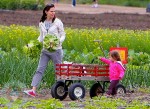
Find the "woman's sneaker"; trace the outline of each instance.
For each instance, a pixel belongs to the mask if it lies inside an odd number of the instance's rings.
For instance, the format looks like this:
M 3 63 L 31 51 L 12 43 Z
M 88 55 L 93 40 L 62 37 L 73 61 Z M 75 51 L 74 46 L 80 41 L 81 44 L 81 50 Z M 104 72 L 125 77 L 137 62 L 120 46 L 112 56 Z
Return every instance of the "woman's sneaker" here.
M 34 97 L 36 96 L 36 93 L 32 90 L 27 90 L 23 92 L 26 93 L 26 94 L 31 96 Z

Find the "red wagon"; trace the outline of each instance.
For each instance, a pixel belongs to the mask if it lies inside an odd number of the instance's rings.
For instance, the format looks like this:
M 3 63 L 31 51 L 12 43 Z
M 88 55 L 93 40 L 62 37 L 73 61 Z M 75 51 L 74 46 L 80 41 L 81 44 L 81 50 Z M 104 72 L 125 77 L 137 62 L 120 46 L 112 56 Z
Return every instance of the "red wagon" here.
M 75 100 L 79 98 L 84 98 L 85 96 L 85 86 L 81 84 L 81 81 L 86 80 L 91 81 L 95 81 L 95 82 L 91 87 L 89 93 L 91 98 L 93 97 L 102 95 L 105 91 L 106 83 L 109 83 L 109 66 L 105 65 L 89 64 L 86 65 L 82 64 L 57 64 L 56 67 L 56 78 L 57 82 L 52 85 L 51 91 L 52 97 L 57 99 L 64 100 L 68 94 L 71 100 Z M 124 94 L 126 93 L 126 90 L 124 86 L 120 84 L 118 84 L 117 87 L 117 93 Z

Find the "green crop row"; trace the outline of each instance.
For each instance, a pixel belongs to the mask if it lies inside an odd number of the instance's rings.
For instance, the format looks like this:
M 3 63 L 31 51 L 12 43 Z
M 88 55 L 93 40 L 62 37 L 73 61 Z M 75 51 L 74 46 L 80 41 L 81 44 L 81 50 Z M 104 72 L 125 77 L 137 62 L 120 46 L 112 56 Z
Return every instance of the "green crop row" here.
M 85 47 L 89 52 L 99 47 L 99 44 L 94 42 L 94 40 L 101 40 L 101 44 L 104 49 L 109 51 L 110 47 L 115 47 L 119 45 L 121 47 L 127 47 L 128 49 L 132 49 L 136 51 L 137 52 L 143 52 L 150 53 L 150 48 L 149 50 L 150 42 L 149 44 L 150 36 L 150 32 L 149 30 L 145 31 L 137 30 L 119 30 L 101 29 L 97 29 L 99 30 L 93 29 L 71 29 L 67 28 L 66 30 L 67 36 L 66 40 L 63 46 L 69 50 L 75 49 L 74 50 L 82 52 Z
M 6 86 L 6 88 L 13 88 L 13 89 L 17 87 L 17 89 L 21 89 L 22 88 L 22 84 L 21 86 L 17 83 L 21 83 L 25 85 L 26 86 L 30 86 L 32 78 L 36 70 L 38 63 L 38 58 L 40 57 L 37 57 L 37 59 L 34 59 L 30 58 L 24 54 L 18 52 L 17 50 L 13 49 L 12 51 L 7 53 L 3 53 L 3 57 L 1 53 L 0 58 L 0 72 L 1 70 L 0 77 L 1 77 L 0 81 L 0 85 Z M 52 63 L 49 63 L 47 68 L 45 72 L 44 78 L 42 80 L 42 87 L 47 87 L 52 85 L 52 83 L 54 83 L 55 76 L 54 75 L 54 71 Z
M 15 100 L 11 100 L 4 98 L 1 97 L 0 100 L 1 105 L 0 106 L 1 107 L 4 109 L 10 109 L 8 108 L 15 109 L 28 109 L 32 108 L 41 109 L 74 109 L 119 109 L 149 109 L 149 107 L 150 107 L 148 102 L 145 102 L 141 100 L 137 99 L 133 100 L 131 99 L 129 103 L 127 100 L 126 100 L 119 98 L 113 98 L 100 97 L 96 97 L 93 99 L 89 99 L 89 98 L 82 102 L 77 101 L 67 102 L 67 105 L 64 104 L 64 102 L 62 102 L 56 99 L 48 99 L 44 100 L 38 99 L 32 99 L 26 100 L 22 98 L 22 99 L 20 98 Z
M 149 44 L 150 36 L 150 32 L 149 30 L 145 31 L 139 30 L 119 30 L 101 29 L 97 29 L 99 30 L 93 29 L 75 29 L 65 28 L 66 34 L 66 39 L 64 43 L 63 44 L 63 48 L 64 48 L 70 51 L 70 50 L 74 50 L 78 52 L 82 52 L 84 50 L 82 49 L 87 49 L 88 52 L 92 52 L 93 51 L 99 47 L 99 44 L 93 41 L 96 40 L 100 40 L 101 42 L 101 44 L 104 50 L 108 50 L 109 52 L 110 47 L 115 47 L 119 45 L 121 47 L 127 47 L 127 48 L 135 51 L 136 52 L 145 52 L 149 54 L 150 54 L 150 48 L 149 50 L 150 42 Z M 0 26 L 0 46 L 3 51 L 11 51 L 12 48 L 15 48 L 21 51 L 23 46 L 27 44 L 30 40 L 36 40 L 38 37 L 39 33 L 38 28 L 30 26 L 26 27 L 24 26 L 13 25 L 9 26 Z
M 0 0 L 0 9 L 5 9 L 14 10 L 19 9 L 34 10 L 43 8 L 44 4 L 44 0 Z
M 149 54 L 150 52 L 149 48 L 150 44 L 149 42 L 150 38 L 150 31 L 144 31 L 136 30 L 138 31 L 128 30 L 120 30 L 98 29 L 99 30 L 93 29 L 90 30 L 86 29 L 75 29 L 65 28 L 66 34 L 66 39 L 63 44 L 64 54 L 64 60 L 73 62 L 82 63 L 88 64 L 97 63 L 101 64 L 97 58 L 97 56 L 102 56 L 103 54 L 100 48 L 98 43 L 94 42 L 94 40 L 100 40 L 105 54 L 108 54 L 110 47 L 115 47 L 118 43 L 122 47 L 128 47 L 129 51 L 128 55 L 129 62 L 127 66 L 126 77 L 122 82 L 127 86 L 150 86 L 150 82 L 148 81 L 150 77 L 150 58 Z M 17 80 L 29 86 L 37 66 L 40 53 L 40 50 L 36 49 L 30 50 L 33 52 L 28 52 L 29 54 L 23 51 L 24 46 L 32 40 L 36 40 L 39 34 L 38 28 L 29 26 L 28 27 L 15 25 L 9 26 L 0 26 L 0 72 L 1 70 L 0 77 L 4 77 L 0 79 L 0 85 L 9 84 L 13 79 L 13 81 Z M 45 86 L 51 86 L 54 82 L 55 78 L 54 74 L 54 70 L 52 64 L 50 63 L 42 80 Z M 87 82 L 84 84 L 90 86 L 90 82 Z M 92 62 L 93 60 L 94 58 L 94 62 Z
M 38 61 L 38 57 L 34 59 L 30 58 L 24 54 L 20 54 L 18 51 L 14 50 L 14 51 L 7 53 L 4 56 L 0 57 L 0 68 L 1 74 L 0 72 L 0 77 L 4 77 L 0 79 L 0 84 L 3 86 L 8 83 L 7 88 L 12 87 L 12 81 L 16 82 L 19 81 L 19 83 L 22 83 L 26 85 L 26 86 L 30 86 L 31 81 L 37 67 Z M 150 80 L 149 82 L 150 74 L 150 66 L 149 64 L 147 65 L 139 66 L 131 65 L 127 65 L 127 69 L 125 74 L 125 78 L 122 81 L 122 83 L 126 86 L 131 88 L 134 87 L 142 87 L 140 86 L 149 87 L 150 85 Z M 55 78 L 53 66 L 50 62 L 46 70 L 44 77 L 43 77 L 41 86 L 44 87 L 50 87 L 55 82 Z M 77 54 L 77 56 L 76 53 L 68 54 L 65 53 L 66 56 L 63 58 L 67 58 L 68 56 L 76 55 L 75 60 L 77 61 L 75 62 L 79 62 L 82 63 L 86 61 L 90 60 L 90 53 L 89 56 L 84 56 L 86 57 Z M 83 82 L 84 85 L 88 87 L 91 87 L 92 80 L 87 82 Z M 72 60 L 69 61 L 73 62 L 74 60 L 73 58 Z M 83 60 L 83 62 L 82 61 L 80 60 Z M 16 87 L 15 85 L 14 87 Z M 18 87 L 20 87 L 19 85 Z

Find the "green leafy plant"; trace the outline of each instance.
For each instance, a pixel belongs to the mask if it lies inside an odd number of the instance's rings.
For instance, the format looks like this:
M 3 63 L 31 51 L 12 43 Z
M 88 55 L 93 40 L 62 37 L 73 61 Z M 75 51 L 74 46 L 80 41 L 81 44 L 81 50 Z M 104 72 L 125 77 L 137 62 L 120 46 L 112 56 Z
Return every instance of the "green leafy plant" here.
M 0 58 L 4 58 L 2 57 L 7 54 L 6 53 L 5 51 L 2 51 L 1 47 L 0 50 Z
M 3 97 L 0 97 L 0 105 L 3 105 L 1 104 L 5 105 L 5 104 L 9 103 L 9 100 Z
M 51 52 L 56 50 L 59 44 L 59 40 L 56 36 L 48 34 L 47 34 L 44 39 L 43 44 L 44 48 Z
M 11 101 L 6 98 L 2 97 L 0 97 L 0 108 L 2 107 L 4 109 L 9 109 L 7 108 L 12 109 L 26 109 L 30 108 L 43 109 L 60 109 L 64 108 L 64 105 L 57 99 L 27 99 L 29 100 L 22 99 L 18 99 L 14 101 Z
M 33 10 L 42 9 L 44 6 L 44 0 L 12 0 L 14 1 L 10 0 L 1 0 L 0 3 L 0 8 L 3 9 L 8 9 L 13 10 L 20 9 Z
M 34 58 L 38 56 L 39 56 L 40 52 L 42 48 L 42 43 L 41 43 L 37 40 L 30 40 L 30 42 L 28 44 L 23 47 L 23 49 L 24 53 L 25 53 L 30 57 Z
M 29 101 L 22 106 L 24 108 L 34 107 L 38 109 L 57 109 L 64 108 L 64 105 L 57 99 L 47 99 L 45 100 L 35 100 Z
M 7 90 L 11 89 L 9 90 L 16 91 L 22 91 L 22 89 L 27 88 L 25 87 L 27 86 L 19 81 L 15 80 L 11 80 L 6 83 L 4 85 L 3 89 Z
M 122 98 L 123 99 L 119 98 L 108 98 L 104 96 L 100 97 L 95 97 L 91 100 L 92 99 L 87 99 L 85 103 L 85 109 L 101 109 L 99 108 L 106 109 L 116 109 L 118 108 L 121 109 L 119 108 L 123 109 L 121 108 L 125 109 L 123 108 L 128 109 L 146 109 L 149 107 L 145 104 L 149 104 L 147 102 L 143 102 L 139 100 L 136 99 L 132 100 L 129 102 Z
M 143 52 L 135 53 L 134 50 L 129 50 L 129 54 L 128 58 L 129 64 L 135 65 L 139 66 L 149 64 L 150 62 L 150 55 L 146 53 Z

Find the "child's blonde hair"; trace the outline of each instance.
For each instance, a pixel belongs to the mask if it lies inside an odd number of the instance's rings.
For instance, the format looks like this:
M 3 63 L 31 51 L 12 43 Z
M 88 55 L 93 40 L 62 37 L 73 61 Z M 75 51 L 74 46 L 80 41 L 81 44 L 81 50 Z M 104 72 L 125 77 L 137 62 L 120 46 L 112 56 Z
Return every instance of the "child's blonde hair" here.
M 121 61 L 120 55 L 118 51 L 114 50 L 113 50 L 112 51 L 111 50 L 109 54 L 114 60 L 118 61 Z

